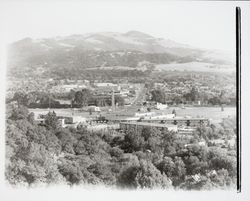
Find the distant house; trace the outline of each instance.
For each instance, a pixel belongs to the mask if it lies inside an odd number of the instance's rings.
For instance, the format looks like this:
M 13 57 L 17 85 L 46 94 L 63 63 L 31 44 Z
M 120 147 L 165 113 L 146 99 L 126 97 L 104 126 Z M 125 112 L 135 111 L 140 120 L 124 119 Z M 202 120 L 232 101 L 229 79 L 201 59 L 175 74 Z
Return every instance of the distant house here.
M 206 146 L 206 142 L 203 140 L 196 143 L 192 144 L 185 144 L 185 147 L 191 147 L 195 144 L 199 145 L 200 146 Z
M 61 116 L 57 116 L 58 120 L 58 122 L 57 122 L 59 126 L 64 127 L 78 127 L 76 126 L 80 124 L 80 123 L 84 123 L 88 120 L 86 118 L 81 116 L 67 115 L 59 115 Z M 39 124 L 45 124 L 45 120 L 46 114 L 39 114 L 35 113 L 35 118 L 34 116 L 35 121 Z
M 89 106 L 88 109 L 88 111 L 95 112 L 100 112 L 101 111 L 100 107 L 94 106 Z
M 109 86 L 110 87 L 117 86 L 117 84 L 109 83 L 96 83 L 94 84 L 98 87 L 108 87 Z
M 163 110 L 168 108 L 168 105 L 166 104 L 158 103 L 157 101 L 156 108 L 158 110 Z
M 196 129 L 192 127 L 180 126 L 178 128 L 178 133 L 181 135 L 186 135 L 184 136 L 188 135 L 192 135 Z
M 214 144 L 212 145 L 221 146 L 231 146 L 232 147 L 236 145 L 236 138 L 235 137 L 229 140 L 219 139 L 210 140 L 210 143 Z
M 60 86 L 67 92 L 70 92 L 72 90 L 81 90 L 87 88 L 86 85 L 80 84 L 82 85 L 73 84 L 71 85 L 64 85 Z
M 163 87 L 164 85 L 164 83 L 154 83 L 154 87 L 157 88 Z
M 108 91 L 112 91 L 112 90 L 116 91 L 120 91 L 121 89 L 121 87 L 119 85 L 111 83 L 95 83 L 95 86 L 100 89 L 103 90 Z
M 87 119 L 81 116 L 58 116 L 58 122 L 59 122 L 61 127 L 74 127 L 76 128 L 80 123 L 84 123 L 88 120 Z
M 59 85 L 52 87 L 51 92 L 55 92 L 59 93 L 70 92 L 72 90 L 81 90 L 85 88 L 87 88 L 87 86 L 83 84 L 65 84 L 63 85 Z
M 45 124 L 45 114 L 40 114 L 34 113 L 34 118 L 35 122 L 37 122 L 39 124 Z
M 231 138 L 233 139 L 228 140 L 228 145 L 233 147 L 234 146 L 236 145 L 236 137 Z
M 198 145 L 202 146 L 206 146 L 206 141 L 202 140 L 203 141 L 199 141 L 198 144 Z
M 194 182 L 198 182 L 201 181 L 201 177 L 200 174 L 194 174 L 196 175 L 191 175 L 191 177 Z
M 147 117 L 155 115 L 155 113 L 153 112 L 146 112 L 144 113 L 135 113 L 135 117 Z

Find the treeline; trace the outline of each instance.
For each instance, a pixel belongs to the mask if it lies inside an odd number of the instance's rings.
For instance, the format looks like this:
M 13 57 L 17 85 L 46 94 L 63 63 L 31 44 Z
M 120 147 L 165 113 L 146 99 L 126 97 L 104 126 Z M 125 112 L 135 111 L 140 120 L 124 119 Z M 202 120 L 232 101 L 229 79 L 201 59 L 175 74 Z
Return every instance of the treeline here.
M 122 134 L 116 131 L 110 132 L 90 132 L 83 128 L 77 129 L 70 129 L 58 127 L 56 123 L 57 117 L 55 113 L 49 113 L 46 117 L 44 126 L 37 125 L 31 112 L 29 115 L 27 108 L 21 105 L 7 104 L 6 129 L 6 179 L 13 185 L 21 184 L 32 185 L 43 183 L 49 184 L 60 183 L 65 183 L 70 185 L 81 184 L 104 185 L 130 189 L 139 188 L 161 188 L 168 189 L 172 188 L 190 190 L 221 188 L 223 189 L 235 186 L 236 178 L 236 157 L 234 149 L 224 149 L 216 147 L 199 146 L 194 140 L 200 141 L 207 131 L 198 130 L 195 138 L 190 146 L 184 146 L 191 141 L 182 139 L 175 133 L 166 130 L 160 131 L 152 128 L 136 129 L 131 129 Z M 217 132 L 210 129 L 212 133 Z M 210 138 L 214 138 L 211 133 Z
M 87 89 L 82 89 L 84 90 L 76 91 L 72 90 L 68 93 L 58 94 L 54 93 L 54 94 L 43 92 L 30 92 L 28 93 L 20 91 L 14 93 L 13 97 L 8 99 L 6 102 L 9 103 L 13 101 L 16 101 L 18 105 L 23 105 L 29 108 L 72 108 L 70 107 L 76 108 L 80 108 L 80 107 L 92 105 L 104 107 L 102 106 L 111 106 L 112 104 L 111 95 L 101 97 L 93 95 L 91 91 Z M 124 104 L 124 100 L 121 96 L 117 95 L 115 95 L 114 100 L 116 105 L 123 106 Z M 68 100 L 68 103 L 59 103 L 61 102 L 57 100 L 59 99 L 64 100 Z
M 155 64 L 164 64 L 174 62 L 190 62 L 196 59 L 193 57 L 182 57 L 167 53 L 146 53 L 132 50 L 128 51 L 123 51 L 121 55 L 121 51 L 89 51 L 83 48 L 75 48 L 69 51 L 65 51 L 65 49 L 56 48 L 49 51 L 45 51 L 36 46 L 32 48 L 32 52 L 22 47 L 15 46 L 10 50 L 10 54 L 11 59 L 8 64 L 11 74 L 22 78 L 24 73 L 26 73 L 29 75 L 33 75 L 33 72 L 39 72 L 38 68 L 43 69 L 43 73 L 41 73 L 41 76 L 46 76 L 47 74 L 62 78 L 66 76 L 79 77 L 79 75 L 83 76 L 86 72 L 85 69 L 98 67 L 105 66 L 125 66 L 132 67 L 136 68 L 140 62 L 146 61 Z M 100 75 L 99 71 L 89 71 L 88 74 L 92 76 Z M 119 76 L 120 71 L 109 71 L 113 74 L 110 76 Z M 140 76 L 144 75 L 142 72 L 135 70 L 130 76 L 133 76 L 133 73 L 135 73 Z M 105 76 L 105 71 L 102 71 L 103 76 Z M 126 71 L 125 73 L 130 73 L 130 71 Z M 29 44 L 32 46 L 35 44 Z M 86 75 L 87 79 L 89 77 Z
M 183 104 L 194 103 L 198 101 L 203 105 L 231 105 L 235 106 L 236 104 L 236 97 L 228 97 L 223 91 L 219 94 L 215 94 L 211 96 L 204 92 L 199 92 L 196 87 L 192 87 L 190 91 L 191 92 L 181 94 L 179 95 L 167 96 L 163 89 L 155 89 L 151 91 L 150 92 L 150 100 L 165 104 L 165 103 L 176 104 Z

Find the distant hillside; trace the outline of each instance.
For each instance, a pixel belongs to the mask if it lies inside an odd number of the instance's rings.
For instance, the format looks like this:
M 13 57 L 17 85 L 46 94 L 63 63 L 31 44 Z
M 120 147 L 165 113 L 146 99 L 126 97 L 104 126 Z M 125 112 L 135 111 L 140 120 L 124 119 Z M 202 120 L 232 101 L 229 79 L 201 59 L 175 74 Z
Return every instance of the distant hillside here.
M 9 47 L 8 62 L 8 72 L 16 76 L 20 76 L 23 74 L 30 74 L 34 73 L 38 75 L 60 74 L 60 71 L 78 74 L 90 68 L 123 66 L 130 67 L 140 70 L 143 63 L 147 64 L 146 67 L 159 64 L 181 63 L 194 62 L 203 62 L 217 64 L 231 64 L 228 54 L 221 52 L 214 53 L 210 50 L 205 50 L 196 48 L 167 39 L 157 38 L 141 32 L 135 31 L 131 31 L 126 33 L 102 32 L 104 33 L 91 33 L 83 35 L 73 35 L 65 37 L 61 37 L 37 39 L 26 38 L 11 44 Z

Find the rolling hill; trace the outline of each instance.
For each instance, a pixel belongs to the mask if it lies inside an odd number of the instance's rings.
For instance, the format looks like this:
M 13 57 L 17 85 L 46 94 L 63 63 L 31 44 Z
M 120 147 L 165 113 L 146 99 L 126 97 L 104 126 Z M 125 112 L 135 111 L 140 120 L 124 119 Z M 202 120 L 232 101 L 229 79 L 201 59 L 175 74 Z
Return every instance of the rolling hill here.
M 133 68 L 138 70 L 150 67 L 151 71 L 155 65 L 178 63 L 179 64 L 195 62 L 214 64 L 215 66 L 222 65 L 232 68 L 232 61 L 230 58 L 230 54 L 219 51 L 207 50 L 193 47 L 189 45 L 179 43 L 169 39 L 157 38 L 141 32 L 135 31 L 130 31 L 126 33 L 107 32 L 91 33 L 80 35 L 72 35 L 64 37 L 60 37 L 36 39 L 26 38 L 9 45 L 8 52 L 8 72 L 14 76 L 22 76 L 23 74 L 32 76 L 32 74 L 44 76 L 53 75 L 61 75 L 62 72 L 74 74 L 78 75 L 86 70 L 107 67 L 114 69 L 116 66 Z

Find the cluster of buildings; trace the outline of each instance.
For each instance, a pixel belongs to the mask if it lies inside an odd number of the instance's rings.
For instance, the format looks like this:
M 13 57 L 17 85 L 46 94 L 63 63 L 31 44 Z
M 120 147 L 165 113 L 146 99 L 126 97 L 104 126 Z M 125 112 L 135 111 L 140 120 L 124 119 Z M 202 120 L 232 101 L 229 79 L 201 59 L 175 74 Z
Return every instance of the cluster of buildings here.
M 74 91 L 79 91 L 83 89 L 91 87 L 90 86 L 90 82 L 87 80 L 71 80 L 65 79 L 67 80 L 54 81 L 53 85 L 49 88 L 50 93 L 68 93 L 73 90 Z
M 123 83 L 117 84 L 105 82 L 101 83 L 93 83 L 92 88 L 93 94 L 95 97 L 102 96 L 106 96 L 110 97 L 113 92 L 115 96 L 119 96 L 123 98 L 125 102 L 125 104 L 130 104 L 135 97 L 136 95 L 136 93 L 140 87 L 140 84 L 128 83 Z
M 209 120 L 205 118 L 178 117 L 174 114 L 158 114 L 154 112 L 135 112 L 134 115 L 127 116 L 115 115 L 114 116 L 113 112 L 111 117 L 107 116 L 101 116 L 99 113 L 99 116 L 85 116 L 70 114 L 58 114 L 57 117 L 59 126 L 64 128 L 67 127 L 72 127 L 77 128 L 83 126 L 87 128 L 96 129 L 111 128 L 118 129 L 125 132 L 128 129 L 147 127 L 159 129 L 161 130 L 164 129 L 178 133 L 181 135 L 192 135 L 198 126 L 205 125 L 209 125 Z M 35 113 L 35 121 L 40 124 L 45 124 L 45 117 L 48 112 L 44 111 L 43 113 Z
M 94 115 L 90 116 L 82 115 L 78 113 L 77 115 L 71 114 L 58 114 L 57 116 L 58 126 L 65 128 L 70 127 L 79 128 L 83 127 L 91 131 L 105 130 L 118 131 L 121 133 L 126 133 L 126 131 L 132 129 L 153 128 L 161 131 L 166 130 L 170 131 L 174 134 L 178 134 L 180 138 L 188 141 L 194 137 L 194 133 L 197 131 L 197 127 L 210 125 L 209 119 L 201 117 L 182 116 L 178 116 L 174 113 L 164 113 L 164 111 L 167 107 L 167 105 L 157 103 L 153 111 L 135 111 L 129 114 L 126 110 L 122 111 L 113 111 L 105 113 L 105 112 L 101 111 L 99 107 L 94 106 L 90 106 L 97 116 Z M 219 139 L 211 141 L 210 144 L 223 147 L 228 146 L 235 146 L 235 138 L 229 139 Z M 35 121 L 40 124 L 45 124 L 45 116 L 49 111 L 45 111 L 42 113 L 35 113 Z M 235 125 L 235 121 L 229 120 L 226 117 L 222 122 L 226 130 L 233 132 L 233 125 Z M 111 87 L 115 87 L 118 91 L 122 86 L 105 84 L 99 84 L 96 86 L 106 88 Z M 200 145 L 206 145 L 205 140 L 197 142 Z M 163 110 L 161 112 L 156 110 Z M 133 107 L 132 105 L 127 107 Z M 186 146 L 190 146 L 187 143 Z
M 122 130 L 125 128 L 125 130 L 132 128 L 145 127 L 156 128 L 160 130 L 165 129 L 176 132 L 181 135 L 192 135 L 196 128 L 202 125 L 206 125 L 205 126 L 209 125 L 209 120 L 205 118 L 201 118 L 181 117 L 176 117 L 172 114 L 166 114 L 168 115 L 152 116 L 144 116 L 142 119 L 142 116 L 136 120 L 137 119 L 130 119 L 128 118 L 120 122 L 120 126 Z
M 121 122 L 120 125 L 120 129 L 124 131 L 131 129 L 135 129 L 150 128 L 155 128 L 160 130 L 167 129 L 169 131 L 171 131 L 178 132 L 178 128 L 177 125 L 169 124 L 153 123 L 154 122 L 147 123 L 149 122 Z
M 109 100 L 112 95 L 118 96 L 123 98 L 125 102 L 125 104 L 129 104 L 132 102 L 136 95 L 136 93 L 140 87 L 141 84 L 127 83 L 119 83 L 119 84 L 108 82 L 91 82 L 87 80 L 79 81 L 81 80 L 68 80 L 64 81 L 61 81 L 57 83 L 54 83 L 54 85 L 50 87 L 49 91 L 50 93 L 63 94 L 68 93 L 72 91 L 77 92 L 75 91 L 80 91 L 84 89 L 87 89 L 91 91 L 91 97 L 93 100 L 92 102 L 95 102 L 99 100 Z M 57 101 L 61 102 L 61 99 Z M 91 105 L 91 100 L 90 99 L 90 103 Z M 67 100 L 68 102 L 71 100 Z
M 58 125 L 64 128 L 67 127 L 72 127 L 76 128 L 81 127 L 85 127 L 92 130 L 114 129 L 124 132 L 129 129 L 144 128 L 146 127 L 151 128 L 155 128 L 161 130 L 166 129 L 175 133 L 177 133 L 184 138 L 191 137 L 200 125 L 208 126 L 210 124 L 209 119 L 205 118 L 182 117 L 178 116 L 174 113 L 164 113 L 168 106 L 167 104 L 155 103 L 152 105 L 146 108 L 151 110 L 142 110 L 134 111 L 133 114 L 127 114 L 130 113 L 126 111 L 122 112 L 128 116 L 123 116 L 115 113 L 115 111 L 111 110 L 110 116 L 106 115 L 97 105 L 89 106 L 88 111 L 92 111 L 98 114 L 102 113 L 102 118 L 92 115 L 93 116 L 77 115 L 67 115 L 65 114 L 57 116 L 58 120 Z M 63 82 L 58 83 L 51 88 L 50 92 L 61 93 L 70 92 L 71 90 L 78 91 L 86 88 L 92 91 L 92 95 L 95 97 L 108 97 L 109 99 L 115 95 L 113 94 L 123 97 L 126 103 L 131 107 L 136 106 L 131 103 L 136 99 L 141 99 L 139 92 L 144 88 L 144 84 L 124 83 L 119 84 L 108 82 L 94 82 L 90 83 L 88 80 L 78 81 L 67 80 Z M 190 91 L 190 87 L 194 84 L 192 80 L 186 80 L 188 81 L 178 82 L 174 81 L 167 83 L 155 83 L 155 88 L 160 88 L 165 90 L 165 93 L 176 94 L 182 94 Z M 35 114 L 35 119 L 38 123 L 43 124 L 45 123 L 45 114 Z M 197 85 L 202 90 L 207 90 L 209 86 Z M 228 127 L 231 128 L 231 122 L 224 120 L 225 124 L 230 124 Z M 163 113 L 154 112 L 161 109 Z
M 226 95 L 226 97 L 230 100 L 234 98 L 236 93 L 235 91 L 236 87 L 235 88 L 235 83 L 229 83 L 225 81 L 223 82 L 219 82 L 217 77 L 214 75 L 205 75 L 207 76 L 196 74 L 198 75 L 193 75 L 187 79 L 187 78 L 180 77 L 173 80 L 170 79 L 163 82 L 155 82 L 153 85 L 153 89 L 158 89 L 162 90 L 169 99 L 168 101 L 169 103 L 173 103 L 175 98 L 178 97 L 181 99 L 183 95 L 189 93 L 193 86 L 195 86 L 197 90 L 200 94 L 204 94 L 204 97 L 200 97 L 199 103 L 197 102 L 194 104 L 201 105 L 207 105 L 208 103 L 208 99 L 212 97 L 219 96 L 220 96 L 221 92 L 223 91 Z
M 64 128 L 68 127 L 72 127 L 77 128 L 77 127 L 85 125 L 88 121 L 88 119 L 84 117 L 80 116 L 70 115 L 64 115 L 66 114 L 57 116 L 57 122 L 58 126 Z M 35 113 L 35 117 L 34 115 L 35 121 L 39 124 L 43 125 L 47 122 L 45 122 L 47 113 Z

